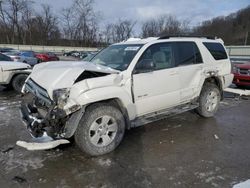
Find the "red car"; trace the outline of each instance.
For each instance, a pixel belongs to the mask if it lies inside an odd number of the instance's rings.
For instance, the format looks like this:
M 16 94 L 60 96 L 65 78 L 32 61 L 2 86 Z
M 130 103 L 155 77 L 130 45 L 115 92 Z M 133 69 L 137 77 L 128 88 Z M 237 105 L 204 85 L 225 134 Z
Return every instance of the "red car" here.
M 56 54 L 49 52 L 45 52 L 47 53 L 38 53 L 37 52 L 36 57 L 39 61 L 40 62 L 54 61 L 58 61 L 59 59 L 59 58 Z
M 233 83 L 238 87 L 246 86 L 250 86 L 250 62 L 243 64 L 236 64 L 233 66 L 233 70 L 234 78 Z

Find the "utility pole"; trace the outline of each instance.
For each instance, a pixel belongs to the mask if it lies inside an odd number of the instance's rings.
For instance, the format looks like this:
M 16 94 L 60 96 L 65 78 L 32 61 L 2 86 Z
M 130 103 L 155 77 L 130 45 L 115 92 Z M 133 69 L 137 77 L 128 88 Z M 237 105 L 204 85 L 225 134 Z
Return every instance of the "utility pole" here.
M 247 31 L 245 36 L 245 40 L 244 45 L 246 46 L 247 45 L 248 37 L 248 31 Z

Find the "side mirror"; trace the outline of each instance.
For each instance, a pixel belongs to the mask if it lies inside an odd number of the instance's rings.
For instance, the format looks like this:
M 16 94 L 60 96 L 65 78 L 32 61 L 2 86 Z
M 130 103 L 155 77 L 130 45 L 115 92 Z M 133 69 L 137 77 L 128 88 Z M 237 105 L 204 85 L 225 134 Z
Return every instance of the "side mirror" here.
M 155 70 L 155 66 L 154 62 L 150 59 L 144 59 L 140 61 L 139 61 L 135 67 L 134 73 L 136 74 L 139 73 L 144 73 L 151 72 Z

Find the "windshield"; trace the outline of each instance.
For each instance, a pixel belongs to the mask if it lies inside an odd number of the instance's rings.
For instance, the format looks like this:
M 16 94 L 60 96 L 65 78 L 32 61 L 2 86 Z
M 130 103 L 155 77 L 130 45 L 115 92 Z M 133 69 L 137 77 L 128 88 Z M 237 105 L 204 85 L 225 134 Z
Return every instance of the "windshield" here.
M 122 45 L 112 45 L 108 47 L 100 52 L 95 56 L 91 60 L 91 62 L 98 64 L 99 64 L 110 67 L 111 68 L 116 69 L 121 71 L 126 70 L 129 65 L 136 54 L 139 50 L 141 48 L 142 44 L 124 44 Z

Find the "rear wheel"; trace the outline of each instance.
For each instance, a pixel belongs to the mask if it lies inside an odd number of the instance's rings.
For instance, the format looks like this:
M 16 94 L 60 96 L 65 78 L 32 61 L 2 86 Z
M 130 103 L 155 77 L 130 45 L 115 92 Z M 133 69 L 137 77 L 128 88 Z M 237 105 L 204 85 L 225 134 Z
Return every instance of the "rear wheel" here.
M 14 90 L 20 93 L 21 93 L 21 91 L 26 79 L 27 79 L 28 75 L 24 74 L 18 74 L 20 75 L 16 75 L 12 80 L 12 86 Z
M 75 139 L 76 143 L 82 151 L 89 155 L 94 156 L 102 155 L 110 152 L 114 150 L 120 143 L 124 135 L 125 129 L 125 121 L 123 116 L 119 109 L 111 105 L 105 103 L 101 103 L 97 104 L 94 104 L 88 107 L 84 115 L 81 119 L 75 134 Z
M 198 114 L 204 117 L 212 117 L 217 112 L 221 98 L 221 94 L 218 87 L 215 84 L 211 83 L 205 83 L 201 92 L 199 99 L 199 106 L 197 109 Z

